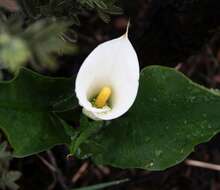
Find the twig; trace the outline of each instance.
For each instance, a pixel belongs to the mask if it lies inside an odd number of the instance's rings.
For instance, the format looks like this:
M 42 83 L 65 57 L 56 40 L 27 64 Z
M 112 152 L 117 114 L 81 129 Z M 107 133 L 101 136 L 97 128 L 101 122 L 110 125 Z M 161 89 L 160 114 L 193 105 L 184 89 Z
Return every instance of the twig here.
M 53 177 L 53 179 L 52 183 L 48 186 L 48 190 L 53 190 L 56 185 L 57 181 L 57 177 L 56 172 L 57 172 L 56 168 L 45 159 L 39 155 L 36 156 L 42 161 L 44 165 L 48 167 L 49 171 L 50 169 Z
M 175 68 L 176 70 L 180 70 L 182 66 L 182 63 L 178 63 Z
M 51 164 L 45 159 L 39 155 L 36 156 L 49 168 L 52 172 L 57 172 L 55 167 Z
M 47 151 L 48 156 L 51 162 L 56 169 L 57 179 L 64 190 L 67 190 L 68 188 L 65 182 L 65 180 L 63 176 L 62 171 L 58 168 L 57 163 L 54 156 L 53 157 L 53 153 L 51 151 Z
M 48 159 L 49 157 L 50 162 L 49 162 L 44 158 L 38 155 L 38 157 L 44 164 L 44 165 L 48 167 L 48 168 L 52 173 L 54 180 L 50 186 L 49 185 L 48 190 L 53 189 L 54 189 L 55 186 L 57 182 L 58 181 L 62 188 L 62 189 L 67 190 L 68 188 L 65 182 L 65 180 L 60 169 L 58 167 L 55 159 L 51 151 L 47 151 Z
M 110 169 L 107 167 L 100 165 L 98 167 L 102 172 L 104 175 L 109 175 L 110 173 Z
M 73 183 L 76 183 L 84 173 L 88 167 L 89 165 L 89 163 L 87 162 L 83 163 L 82 165 L 73 177 L 72 180 Z
M 213 170 L 220 171 L 220 165 L 214 164 L 209 163 L 200 161 L 192 160 L 187 160 L 185 161 L 186 165 L 197 167 L 208 169 Z

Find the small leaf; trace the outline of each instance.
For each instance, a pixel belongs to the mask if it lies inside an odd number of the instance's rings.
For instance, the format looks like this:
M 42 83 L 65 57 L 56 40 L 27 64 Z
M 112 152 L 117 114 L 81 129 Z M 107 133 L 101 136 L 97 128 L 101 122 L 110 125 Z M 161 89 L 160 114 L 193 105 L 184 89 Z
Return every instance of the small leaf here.
M 24 32 L 21 37 L 26 40 L 29 48 L 31 52 L 32 56 L 35 60 L 37 62 L 42 66 L 47 68 L 52 69 L 56 68 L 57 65 L 56 60 L 54 54 L 71 54 L 77 51 L 77 50 L 76 46 L 68 42 L 62 36 L 68 29 L 69 28 L 71 24 L 67 22 L 63 22 L 59 21 L 55 22 L 46 20 L 41 20 L 37 22 L 36 22 L 28 27 Z
M 80 124 L 80 128 L 75 132 L 75 136 L 72 136 L 72 142 L 70 146 L 70 154 L 74 155 L 78 152 L 77 151 L 81 144 L 85 143 L 90 137 L 94 135 L 100 130 L 103 125 L 103 122 L 101 121 L 89 121 L 87 117 L 83 116 L 81 118 Z
M 104 1 L 97 0 L 93 0 L 93 3 L 97 5 L 97 7 L 101 8 L 102 9 L 106 9 L 108 7 L 105 3 Z
M 101 19 L 106 23 L 109 23 L 111 19 L 109 15 L 100 10 L 98 10 L 98 14 Z
M 13 37 L 3 33 L 4 34 L 0 34 L 0 61 L 4 63 L 6 68 L 10 70 L 11 71 L 17 71 L 21 66 L 25 64 L 28 59 L 29 59 L 31 54 L 27 46 L 23 40 L 15 37 Z
M 17 171 L 10 171 L 6 173 L 5 172 L 5 176 L 4 173 L 1 180 L 5 183 L 6 188 L 7 187 L 11 190 L 16 190 L 20 187 L 14 182 L 17 180 L 21 177 L 21 173 Z

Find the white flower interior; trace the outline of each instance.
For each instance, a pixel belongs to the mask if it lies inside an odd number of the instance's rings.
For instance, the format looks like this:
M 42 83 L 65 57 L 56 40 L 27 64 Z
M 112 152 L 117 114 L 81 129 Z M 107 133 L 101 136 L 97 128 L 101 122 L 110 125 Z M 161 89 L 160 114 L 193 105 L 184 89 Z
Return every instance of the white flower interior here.
M 118 117 L 125 113 L 129 109 L 133 103 L 136 97 L 138 89 L 139 71 L 139 66 L 137 56 L 131 44 L 126 35 L 122 36 L 122 37 L 103 43 L 93 50 L 89 56 L 86 59 L 82 65 L 76 79 L 76 94 L 79 100 L 79 104 L 84 108 L 84 113 L 93 119 L 110 120 Z M 102 108 L 97 108 L 93 106 L 91 102 L 92 98 L 96 97 L 100 91 L 104 86 L 109 86 L 112 92 L 111 96 L 109 100 L 109 105 Z

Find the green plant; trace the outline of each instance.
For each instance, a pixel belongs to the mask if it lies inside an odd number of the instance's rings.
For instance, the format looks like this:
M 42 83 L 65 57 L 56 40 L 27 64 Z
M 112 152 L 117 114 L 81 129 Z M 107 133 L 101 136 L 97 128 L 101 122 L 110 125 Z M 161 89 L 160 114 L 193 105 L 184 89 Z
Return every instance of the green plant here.
M 90 158 L 98 164 L 105 164 L 121 168 L 140 168 L 148 170 L 163 170 L 184 160 L 193 150 L 195 146 L 209 140 L 220 131 L 219 125 L 220 121 L 220 97 L 219 90 L 208 89 L 193 82 L 175 69 L 159 66 L 149 66 L 139 71 L 137 55 L 128 39 L 128 30 L 122 37 L 98 46 L 89 56 L 83 64 L 84 71 L 76 91 L 74 85 L 76 77 L 66 78 L 55 78 L 45 76 L 23 67 L 27 65 L 37 71 L 46 68 L 54 69 L 59 63 L 56 59 L 61 54 L 67 53 L 74 54 L 77 49 L 77 44 L 73 44 L 67 33 L 80 23 L 80 15 L 92 11 L 100 16 L 104 21 L 109 21 L 109 14 L 118 14 L 122 12 L 114 0 L 110 1 L 105 0 L 61 1 L 52 0 L 48 2 L 43 0 L 33 1 L 19 0 L 17 4 L 17 16 L 5 10 L 6 6 L 1 12 L 0 39 L 0 58 L 2 67 L 14 72 L 14 79 L 0 82 L 0 128 L 4 133 L 14 151 L 14 157 L 26 157 L 49 149 L 58 144 L 67 144 L 70 154 L 82 159 Z M 112 99 L 103 95 L 104 103 L 102 108 L 95 107 L 95 101 L 106 85 L 112 90 Z M 93 119 L 101 119 L 105 121 L 93 121 L 84 116 L 79 108 L 80 104 L 83 108 L 83 113 Z M 116 114 L 109 118 L 103 117 L 106 113 L 116 110 Z M 122 116 L 121 109 L 126 110 L 131 109 Z M 132 93 L 132 98 L 128 98 L 129 93 Z M 138 92 L 136 97 L 137 87 L 139 86 Z M 79 123 L 79 127 L 75 126 Z
M 9 167 L 10 161 L 12 158 L 12 156 L 10 152 L 6 150 L 7 146 L 7 144 L 8 143 L 4 142 L 0 144 L 0 189 L 4 190 L 7 189 L 13 190 L 17 190 L 19 187 L 15 182 L 21 177 L 21 173 L 17 171 L 11 171 Z
M 121 9 L 115 5 L 115 1 L 98 0 L 90 1 L 92 0 L 82 1 L 63 1 L 59 0 L 47 1 L 40 0 L 36 1 L 29 1 L 21 0 L 16 3 L 14 1 L 10 0 L 0 5 L 0 9 L 1 7 L 11 10 L 7 2 L 13 2 L 16 9 L 11 9 L 16 12 L 8 14 L 4 9 L 0 10 L 0 59 L 1 67 L 9 70 L 13 72 L 17 71 L 20 67 L 25 65 L 28 63 L 34 69 L 39 71 L 43 69 L 56 69 L 58 66 L 57 57 L 67 54 L 72 54 L 77 51 L 77 46 L 74 42 L 75 42 L 74 36 L 68 36 L 68 33 L 75 34 L 73 27 L 76 25 L 80 24 L 79 15 L 87 11 L 96 10 L 101 18 L 107 22 L 109 21 L 109 14 L 121 14 Z

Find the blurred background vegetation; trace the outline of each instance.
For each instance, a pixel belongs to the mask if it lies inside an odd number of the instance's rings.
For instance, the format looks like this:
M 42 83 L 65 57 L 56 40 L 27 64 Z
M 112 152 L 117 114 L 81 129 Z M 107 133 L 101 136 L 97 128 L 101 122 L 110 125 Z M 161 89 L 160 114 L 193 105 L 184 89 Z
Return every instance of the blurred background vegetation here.
M 130 39 L 136 50 L 139 58 L 141 67 L 154 64 L 175 67 L 193 80 L 210 88 L 220 88 L 220 82 L 220 0 L 141 0 L 132 1 L 120 0 L 10 0 L 0 0 L 0 74 L 2 80 L 8 80 L 18 71 L 21 66 L 25 66 L 40 73 L 55 76 L 63 76 L 68 77 L 76 74 L 82 62 L 92 49 L 102 42 L 120 36 L 125 30 L 129 18 L 131 20 Z M 220 190 L 220 173 L 215 171 L 195 168 L 183 163 L 162 172 L 150 172 L 142 170 L 122 170 L 106 166 L 96 166 L 88 160 L 81 161 L 73 157 L 68 159 L 64 156 L 68 154 L 66 147 L 59 146 L 50 151 L 22 159 L 13 159 L 9 148 L 3 136 L 0 140 L 0 189 L 17 189 L 19 185 L 23 190 L 67 189 L 120 179 L 129 178 L 130 181 L 108 189 L 155 190 Z M 220 164 L 220 136 L 218 135 L 208 143 L 197 146 L 189 158 L 213 163 Z
M 52 0 L 48 1 L 40 0 L 27 0 L 29 1 L 21 0 L 17 1 L 7 0 L 3 0 L 0 4 L 1 9 L 0 16 L 0 53 L 1 67 L 15 73 L 21 66 L 27 65 L 34 69 L 40 71 L 46 69 L 53 70 L 59 67 L 57 61 L 57 57 L 67 54 L 73 55 L 77 50 L 76 40 L 77 42 L 77 33 L 73 28 L 81 25 L 80 16 L 88 16 L 89 12 L 94 12 L 105 22 L 109 22 L 110 18 L 109 14 L 121 14 L 122 10 L 116 6 L 114 0 L 79 0 L 73 1 L 68 0 L 64 1 L 58 0 Z

